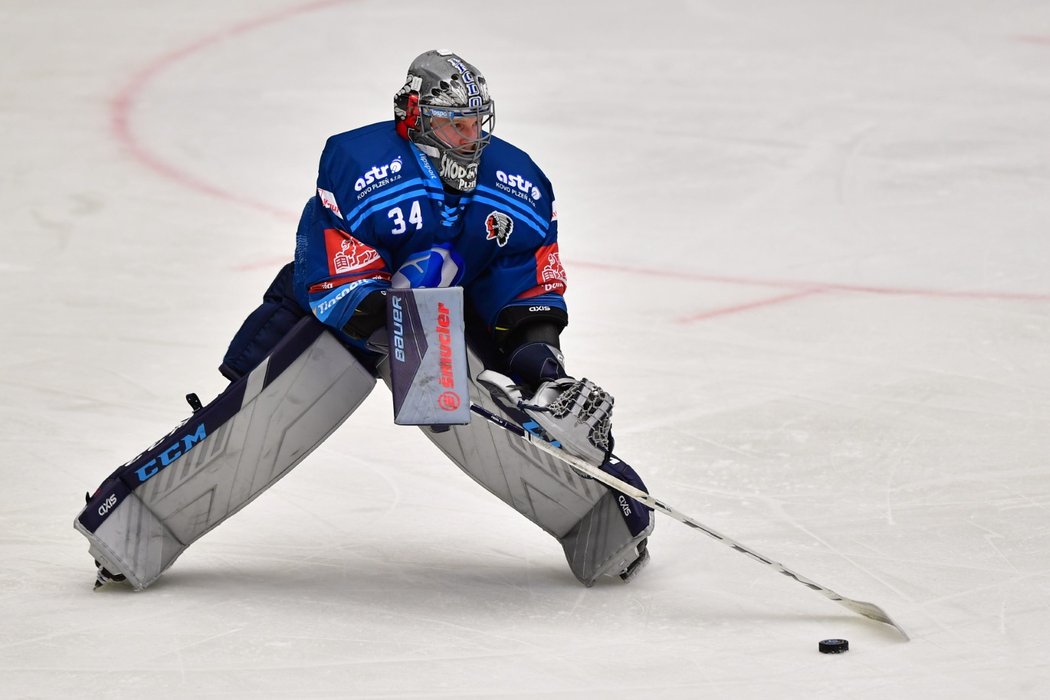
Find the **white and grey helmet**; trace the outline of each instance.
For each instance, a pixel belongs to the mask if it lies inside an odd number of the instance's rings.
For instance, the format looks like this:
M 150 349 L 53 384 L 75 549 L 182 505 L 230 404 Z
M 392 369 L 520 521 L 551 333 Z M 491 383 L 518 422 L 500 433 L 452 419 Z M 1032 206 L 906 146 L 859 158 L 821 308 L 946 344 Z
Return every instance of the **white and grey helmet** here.
M 478 166 L 483 151 L 491 139 L 495 115 L 486 80 L 475 67 L 453 52 L 441 50 L 431 50 L 420 55 L 410 65 L 404 86 L 394 95 L 395 121 L 400 134 L 418 146 L 432 161 L 444 185 L 457 192 L 470 192 L 476 187 Z

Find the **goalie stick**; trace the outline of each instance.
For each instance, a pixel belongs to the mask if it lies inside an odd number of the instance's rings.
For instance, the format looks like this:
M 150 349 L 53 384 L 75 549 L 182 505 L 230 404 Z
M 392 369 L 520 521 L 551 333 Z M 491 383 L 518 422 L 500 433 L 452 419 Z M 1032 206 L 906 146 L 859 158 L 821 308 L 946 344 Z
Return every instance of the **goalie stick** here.
M 817 592 L 858 614 L 893 627 L 908 641 L 909 636 L 882 608 L 872 603 L 854 600 L 825 587 L 721 533 L 680 512 L 650 495 L 554 446 L 516 424 L 506 420 L 472 402 L 469 409 L 487 420 L 528 442 L 535 447 L 610 488 L 711 537 Z

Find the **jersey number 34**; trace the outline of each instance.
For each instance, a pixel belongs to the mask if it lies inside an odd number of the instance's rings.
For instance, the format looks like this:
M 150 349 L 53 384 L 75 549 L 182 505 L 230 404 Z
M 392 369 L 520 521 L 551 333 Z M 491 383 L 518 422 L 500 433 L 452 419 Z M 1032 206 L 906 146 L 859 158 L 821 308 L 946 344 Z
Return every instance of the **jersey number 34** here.
M 394 207 L 388 211 L 387 218 L 393 220 L 394 226 L 391 232 L 394 236 L 405 233 L 407 229 L 406 221 L 401 207 Z M 418 230 L 422 228 L 423 222 L 420 204 L 418 200 L 413 200 L 411 205 L 407 222 L 415 225 L 415 229 Z

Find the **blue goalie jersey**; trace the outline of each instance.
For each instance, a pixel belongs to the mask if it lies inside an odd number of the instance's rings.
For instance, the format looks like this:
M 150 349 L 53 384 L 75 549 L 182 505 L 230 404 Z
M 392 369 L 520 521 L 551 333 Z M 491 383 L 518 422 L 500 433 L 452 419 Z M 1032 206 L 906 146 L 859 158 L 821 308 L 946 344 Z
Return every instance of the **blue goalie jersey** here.
M 391 120 L 330 137 L 321 156 L 316 193 L 307 204 L 297 229 L 295 287 L 298 302 L 327 326 L 342 330 L 361 301 L 371 292 L 391 287 L 463 286 L 466 301 L 491 329 L 504 308 L 519 305 L 549 307 L 567 318 L 563 296 L 567 279 L 558 252 L 556 207 L 549 181 L 526 153 L 494 136 L 480 158 L 477 188 L 461 196 L 446 192 L 429 159 L 413 144 L 399 136 Z

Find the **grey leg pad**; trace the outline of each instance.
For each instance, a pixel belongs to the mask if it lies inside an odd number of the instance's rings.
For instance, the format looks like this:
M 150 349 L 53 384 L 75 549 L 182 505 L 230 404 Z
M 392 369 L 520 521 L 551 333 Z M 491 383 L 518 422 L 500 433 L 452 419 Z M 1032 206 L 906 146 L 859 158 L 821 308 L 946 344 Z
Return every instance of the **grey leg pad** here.
M 298 464 L 357 408 L 374 386 L 375 378 L 336 340 L 311 319 L 303 319 L 262 364 L 193 416 L 169 435 L 148 452 L 124 466 L 103 484 L 73 525 L 89 539 L 91 554 L 110 571 L 122 573 L 137 590 L 153 583 L 190 544 L 261 494 Z
M 464 472 L 487 490 L 557 539 L 562 544 L 570 569 L 581 582 L 590 587 L 603 573 L 617 574 L 637 556 L 636 545 L 649 534 L 650 528 L 636 537 L 631 535 L 620 513 L 613 494 L 602 484 L 579 475 L 575 470 L 510 433 L 475 415 L 470 425 L 451 426 L 446 430 L 423 428 L 424 434 Z M 510 415 L 475 378 L 486 368 L 468 348 L 468 372 L 471 379 L 469 388 L 471 400 L 492 412 L 519 423 L 529 418 L 523 414 Z M 380 363 L 380 376 L 389 383 L 389 374 L 385 363 Z

